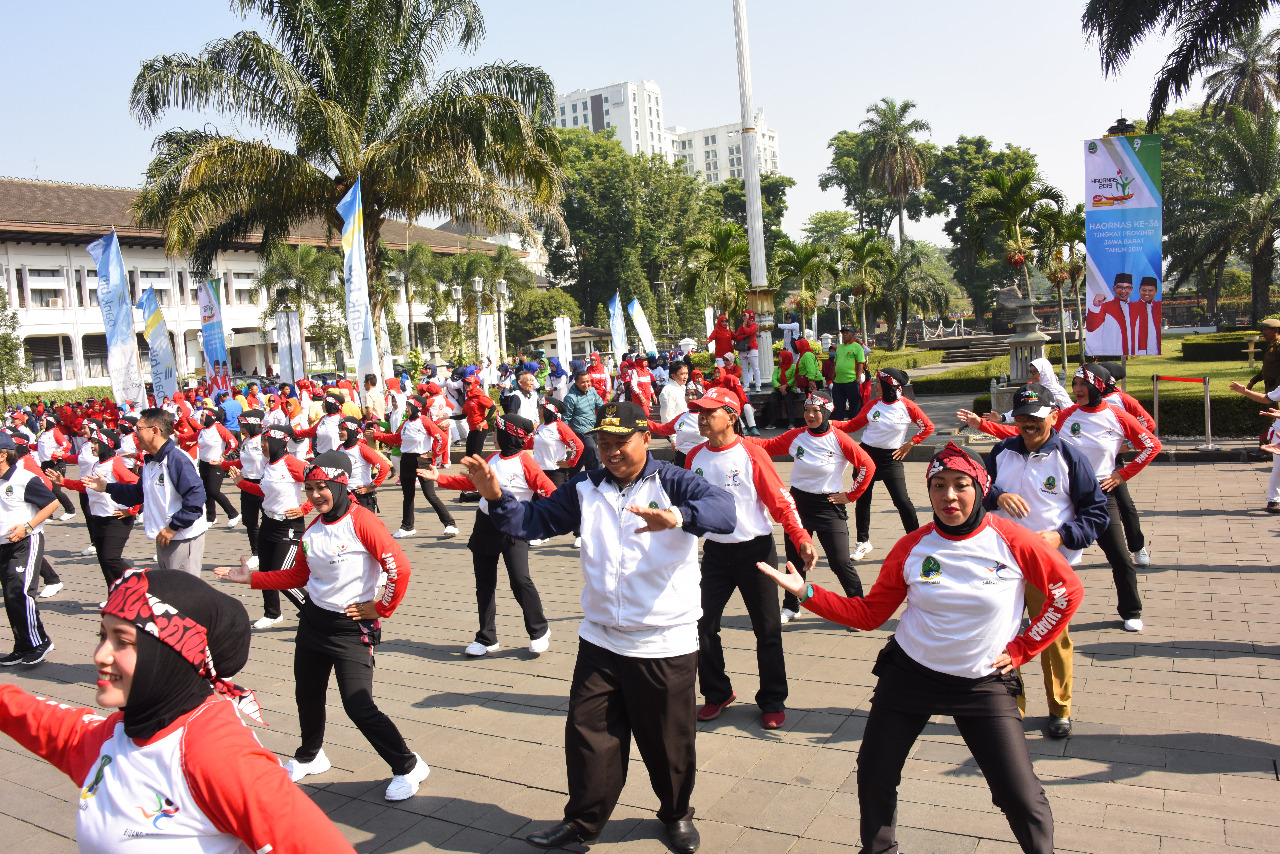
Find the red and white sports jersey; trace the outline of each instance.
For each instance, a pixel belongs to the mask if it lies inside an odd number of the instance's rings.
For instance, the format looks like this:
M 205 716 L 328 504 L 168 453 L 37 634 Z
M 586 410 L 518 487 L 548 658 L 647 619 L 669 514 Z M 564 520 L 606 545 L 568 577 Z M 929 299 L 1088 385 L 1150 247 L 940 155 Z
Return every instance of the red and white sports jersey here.
M 400 447 L 402 453 L 431 454 L 433 464 L 443 468 L 449 461 L 448 438 L 426 414 L 420 414 L 419 418 L 404 421 L 395 433 L 387 433 L 371 430 L 367 433 L 369 438 Z
M 242 490 L 263 498 L 262 509 L 268 517 L 280 521 L 285 520 L 287 511 L 301 506 L 308 513 L 312 508 L 311 501 L 303 501 L 303 488 L 305 464 L 293 456 L 286 454 L 277 461 L 266 465 L 261 476 L 261 482 L 256 484 L 246 480 L 240 481 L 238 485 Z
M 847 598 L 815 587 L 815 594 L 803 605 L 824 618 L 866 630 L 878 628 L 906 601 L 894 638 L 908 657 L 934 671 L 966 678 L 979 678 L 995 672 L 994 661 L 1007 649 L 1016 667 L 1036 657 L 1064 629 L 1084 596 L 1081 582 L 1060 553 L 1044 544 L 1039 535 L 1009 520 L 987 515 L 976 531 L 963 539 L 947 536 L 930 523 L 900 539 L 885 560 L 875 584 L 865 597 Z M 1023 611 L 1026 582 L 1047 593 L 1045 605 L 1021 636 L 1018 632 Z
M 535 494 L 545 498 L 555 491 L 555 486 L 527 452 L 523 450 L 507 458 L 496 453 L 487 458 L 487 464 L 497 477 L 502 491 L 512 495 L 519 501 L 530 501 Z M 466 475 L 451 475 L 441 474 L 438 479 L 438 485 L 445 488 L 466 491 L 477 491 L 474 483 Z M 488 500 L 482 497 L 479 502 L 480 512 L 488 513 Z
M 139 478 L 119 455 L 115 455 L 105 461 L 95 460 L 93 464 L 83 469 L 81 479 L 64 479 L 63 486 L 86 495 L 90 514 L 96 517 L 110 517 L 118 510 L 126 510 L 130 508 L 115 501 L 108 493 L 87 489 L 83 484 L 83 477 L 100 475 L 109 483 L 137 483 Z
M 240 719 L 233 703 L 216 694 L 147 740 L 136 740 L 124 735 L 123 711 L 104 719 L 90 709 L 70 707 L 29 695 L 12 684 L 0 686 L 0 729 L 46 760 L 80 786 L 76 833 L 79 851 L 106 854 L 125 851 L 143 854 L 300 854 L 304 852 L 352 852 L 352 848 L 310 798 L 291 781 L 274 754 L 264 748 Z
M 340 448 L 348 455 L 352 465 L 352 472 L 348 484 L 349 488 L 353 489 L 369 485 L 380 486 L 385 480 L 390 471 L 390 464 L 376 451 L 371 448 L 363 441 L 359 441 L 351 449 L 344 446 Z
M 705 443 L 692 450 L 686 458 L 685 467 L 704 478 L 711 484 L 725 489 L 734 495 L 737 512 L 736 530 L 729 534 L 707 533 L 707 540 L 724 543 L 744 542 L 766 535 L 771 535 L 774 520 L 782 524 L 787 536 L 797 545 L 812 542 L 800 521 L 794 501 L 778 476 L 767 453 L 757 444 L 745 443 L 736 437 L 732 443 L 720 448 L 712 448 Z
M 1116 408 L 1127 412 L 1135 418 L 1143 428 L 1150 430 L 1154 429 L 1154 419 L 1136 399 L 1119 388 L 1103 397 L 1104 401 Z
M 68 457 L 72 455 L 72 445 L 61 429 L 55 426 L 44 431 L 40 435 L 36 444 L 36 451 L 39 462 L 43 463 Z
M 398 543 L 374 513 L 352 501 L 348 514 L 329 524 L 319 515 L 303 533 L 301 550 L 297 550 L 293 566 L 276 571 L 251 573 L 252 589 L 290 589 L 304 586 L 311 601 L 321 608 L 342 614 L 349 604 L 374 600 L 381 571 L 388 574 L 382 597 L 377 601 L 376 608 L 380 617 L 389 617 L 404 597 L 410 575 L 408 561 Z
M 309 438 L 304 437 L 288 440 L 289 453 L 301 461 L 305 461 L 311 457 L 311 442 Z M 303 412 L 298 414 L 290 421 L 290 425 L 295 432 L 295 437 L 298 431 L 306 428 L 308 423 L 307 415 Z
M 207 427 L 200 430 L 196 438 L 198 449 L 198 460 L 208 463 L 219 463 L 227 451 L 234 449 L 237 445 L 235 438 L 222 423 L 216 423 L 211 427 Z
M 664 424 L 654 421 L 649 421 L 650 430 L 653 434 L 671 438 L 676 451 L 687 455 L 692 449 L 706 441 L 699 430 L 697 414 L 686 410 Z
M 864 429 L 861 440 L 863 444 L 887 450 L 896 449 L 905 444 L 912 429 L 916 431 L 910 438 L 917 445 L 934 432 L 934 425 L 915 402 L 906 398 L 900 397 L 892 403 L 887 403 L 882 400 L 876 401 L 870 408 L 865 408 L 853 419 L 843 422 L 833 422 L 833 426 L 850 434 Z
M 1055 426 L 1062 438 L 1073 446 L 1085 456 L 1100 481 L 1113 474 L 1115 460 L 1126 440 L 1139 451 L 1138 456 L 1118 473 L 1128 481 L 1152 461 L 1163 447 L 1158 439 L 1139 424 L 1136 418 L 1122 409 L 1118 409 L 1104 402 L 1094 407 L 1073 406 L 1059 413 Z
M 805 427 L 793 429 L 769 440 L 749 439 L 762 447 L 768 455 L 789 454 L 793 459 L 791 486 L 802 491 L 817 494 L 832 494 L 843 491 L 843 476 L 851 464 L 854 469 L 853 483 L 846 495 L 853 502 L 866 490 L 875 472 L 875 466 L 869 455 L 845 432 L 832 428 L 821 434 L 816 434 Z
M 544 470 L 556 470 L 559 461 L 568 461 L 575 466 L 584 451 L 584 444 L 561 419 L 539 425 L 531 438 L 531 448 L 535 465 Z
M 234 465 L 241 469 L 243 477 L 249 479 L 260 480 L 267 465 L 267 458 L 262 445 L 261 437 L 251 437 L 244 440 L 240 448 L 239 461 Z M 229 466 L 225 465 L 223 467 L 225 471 Z

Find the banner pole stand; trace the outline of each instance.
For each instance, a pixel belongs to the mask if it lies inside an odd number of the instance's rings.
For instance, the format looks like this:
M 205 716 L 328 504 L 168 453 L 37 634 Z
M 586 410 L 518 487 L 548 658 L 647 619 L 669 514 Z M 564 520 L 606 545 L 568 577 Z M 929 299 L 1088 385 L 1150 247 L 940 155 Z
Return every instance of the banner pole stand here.
M 1215 451 L 1221 449 L 1213 443 L 1211 428 L 1210 382 L 1208 377 L 1203 379 L 1204 387 L 1204 407 L 1206 439 L 1205 444 L 1197 447 L 1196 450 L 1203 451 Z
M 1153 391 L 1153 417 L 1154 421 L 1153 430 L 1155 436 L 1158 440 L 1160 435 L 1159 426 L 1159 415 L 1160 411 L 1159 404 L 1159 375 L 1152 375 Z

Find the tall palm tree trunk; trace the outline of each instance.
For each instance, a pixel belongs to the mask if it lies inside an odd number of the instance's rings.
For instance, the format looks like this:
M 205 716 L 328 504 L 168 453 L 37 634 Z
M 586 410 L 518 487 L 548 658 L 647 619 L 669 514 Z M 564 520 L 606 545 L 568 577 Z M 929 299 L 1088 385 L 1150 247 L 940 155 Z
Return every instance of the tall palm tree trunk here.
M 905 247 L 905 196 L 899 196 L 899 215 L 898 219 L 899 231 L 899 248 Z
M 1086 333 L 1082 302 L 1082 291 L 1079 281 L 1073 281 L 1073 286 L 1075 294 L 1077 312 L 1076 317 L 1077 328 L 1076 331 L 1076 338 L 1079 343 L 1079 350 L 1078 354 L 1081 367 L 1085 365 L 1085 337 Z
M 1062 355 L 1061 357 L 1064 373 L 1068 372 L 1068 355 L 1067 332 L 1065 322 L 1065 306 L 1063 292 L 1063 288 L 1064 282 L 1060 282 L 1056 289 L 1057 293 L 1059 308 L 1059 315 L 1062 349 Z
M 1252 307 L 1251 314 L 1251 323 L 1255 326 L 1264 318 L 1270 314 L 1270 290 L 1275 264 L 1275 238 L 1273 232 L 1260 244 L 1254 255 L 1251 272 Z

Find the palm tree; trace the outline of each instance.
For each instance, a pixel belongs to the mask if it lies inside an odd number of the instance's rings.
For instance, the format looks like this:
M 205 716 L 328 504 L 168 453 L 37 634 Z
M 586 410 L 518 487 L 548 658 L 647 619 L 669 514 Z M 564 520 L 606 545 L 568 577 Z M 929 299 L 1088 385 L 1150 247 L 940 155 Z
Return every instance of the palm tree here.
M 870 154 L 865 164 L 870 181 L 877 189 L 895 198 L 898 204 L 899 246 L 905 243 L 905 208 L 908 195 L 922 187 L 929 164 L 929 156 L 913 135 L 931 132 L 930 124 L 920 119 L 908 119 L 908 114 L 918 105 L 910 99 L 899 103 L 887 97 L 867 108 L 868 117 L 859 126 L 871 141 Z
M 1255 24 L 1206 63 L 1206 71 L 1217 68 L 1204 77 L 1205 99 L 1201 112 L 1210 112 L 1217 118 L 1228 106 L 1235 105 L 1257 116 L 1266 104 L 1274 103 L 1280 91 L 1280 66 L 1278 62 L 1277 51 L 1280 46 L 1280 28 L 1264 34 L 1259 24 Z
M 429 308 L 434 308 L 435 296 L 439 294 L 433 274 L 433 251 L 424 243 L 415 243 L 407 247 L 406 251 L 390 251 L 391 274 L 397 279 L 404 290 L 408 312 L 408 342 L 411 349 L 417 349 L 418 345 L 413 313 L 414 302 L 426 303 Z M 433 314 L 433 328 L 435 315 Z
M 256 138 L 239 138 L 211 128 L 162 132 L 132 211 L 140 224 L 162 229 L 168 253 L 189 255 L 197 267 L 208 267 L 217 253 L 252 236 L 260 239 L 264 252 L 308 221 L 323 220 L 334 235 L 343 228 L 334 206 L 360 177 L 365 247 L 375 329 L 389 295 L 377 250 L 384 223 L 396 215 L 407 221 L 425 213 L 515 229 L 533 238 L 537 221 L 563 232 L 561 148 L 551 120 L 555 102 L 553 81 L 542 69 L 512 62 L 440 72 L 436 63 L 452 49 L 473 50 L 484 36 L 484 23 L 477 0 L 230 0 L 234 10 L 264 19 L 270 38 L 248 31 L 208 43 L 198 56 L 175 54 L 147 60 L 133 83 L 129 107 L 140 124 L 151 127 L 172 109 L 218 112 L 235 125 L 255 128 Z M 274 147 L 274 139 L 289 140 L 289 148 Z
M 927 311 L 946 312 L 950 306 L 950 295 L 943 280 L 935 271 L 931 262 L 935 260 L 930 246 L 914 241 L 909 241 L 895 252 L 893 273 L 886 282 L 881 298 L 877 301 L 897 328 L 892 337 L 891 349 L 898 350 L 904 346 L 911 308 Z
M 731 314 L 745 301 L 745 292 L 749 279 L 750 250 L 744 229 L 736 223 L 727 222 L 713 227 L 705 234 L 697 235 L 686 240 L 682 248 L 686 265 L 683 277 L 683 292 L 687 298 L 693 298 L 699 286 L 710 286 L 713 301 L 721 313 Z
M 1028 245 L 1027 230 L 1039 209 L 1051 205 L 1061 208 L 1063 201 L 1061 193 L 1041 179 L 1034 169 L 1025 169 L 1010 173 L 988 169 L 982 176 L 983 186 L 972 197 L 969 204 L 969 213 L 974 219 L 976 226 L 975 233 L 984 236 L 993 228 L 999 228 L 1006 238 L 1007 250 L 1006 259 L 1010 265 L 1023 271 L 1028 299 L 1031 294 L 1030 274 L 1026 256 Z
M 778 242 L 775 254 L 775 263 L 779 277 L 795 285 L 796 291 L 793 298 L 801 317 L 807 317 L 812 312 L 816 312 L 818 293 L 824 281 L 836 282 L 841 271 L 833 261 L 830 248 L 824 244 L 816 242 L 797 243 L 784 236 Z M 814 314 L 814 331 L 816 336 L 816 313 Z
M 1085 267 L 1083 254 L 1085 235 L 1083 203 L 1068 212 L 1052 206 L 1043 206 L 1037 210 L 1030 226 L 1037 267 L 1043 272 L 1055 291 L 1058 300 L 1063 370 L 1068 370 L 1068 356 L 1064 290 L 1067 283 L 1077 286 Z
M 1148 116 L 1148 130 L 1155 132 L 1171 101 L 1189 91 L 1197 74 L 1264 17 L 1277 4 L 1277 0 L 1205 0 L 1201 2 L 1153 2 L 1149 0 L 1088 0 L 1081 21 L 1087 38 L 1098 41 L 1104 74 L 1117 74 L 1141 41 L 1153 34 L 1172 34 L 1175 44 L 1155 80 Z
M 869 343 L 866 319 L 866 307 L 868 300 L 874 297 L 888 277 L 892 276 L 894 271 L 894 255 L 892 246 L 873 231 L 868 230 L 852 234 L 842 235 L 836 251 L 844 277 L 852 286 L 858 299 L 861 331 L 864 341 Z
M 1235 106 L 1228 108 L 1229 119 L 1224 128 L 1211 139 L 1211 148 L 1219 163 L 1228 191 L 1195 199 L 1170 225 L 1170 233 L 1178 234 L 1181 248 L 1168 272 L 1168 276 L 1185 275 L 1203 265 L 1217 263 L 1238 247 L 1248 255 L 1251 264 L 1252 320 L 1255 324 L 1270 313 L 1270 288 L 1275 266 L 1276 237 L 1280 232 L 1280 130 L 1275 109 L 1267 105 L 1257 117 Z
M 262 272 L 254 284 L 255 298 L 265 293 L 266 299 L 262 316 L 263 330 L 273 320 L 278 311 L 298 310 L 300 328 L 307 334 L 324 343 L 341 339 L 341 334 L 335 334 L 336 326 L 333 309 L 345 310 L 345 300 L 342 286 L 338 280 L 342 271 L 342 259 L 338 252 L 305 244 L 293 247 L 277 243 L 267 254 Z M 303 353 L 305 375 L 306 349 Z

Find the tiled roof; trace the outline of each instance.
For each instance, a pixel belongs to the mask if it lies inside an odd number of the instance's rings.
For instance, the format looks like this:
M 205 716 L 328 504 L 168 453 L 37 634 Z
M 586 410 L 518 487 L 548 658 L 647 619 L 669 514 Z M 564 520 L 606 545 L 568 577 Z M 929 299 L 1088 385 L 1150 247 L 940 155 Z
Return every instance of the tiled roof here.
M 163 241 L 160 230 L 136 227 L 129 207 L 138 191 L 134 189 L 5 178 L 0 178 L 0 240 L 60 243 L 87 243 L 115 227 L 123 245 L 162 247 Z M 412 243 L 426 243 L 433 251 L 444 254 L 455 254 L 471 250 L 493 253 L 498 245 L 461 235 L 415 225 L 409 229 L 408 240 Z M 314 220 L 301 226 L 288 242 L 338 246 L 340 236 L 330 233 L 323 220 Z M 404 221 L 386 220 L 381 236 L 390 249 L 404 249 L 406 236 Z M 240 249 L 257 250 L 259 241 L 250 239 Z

